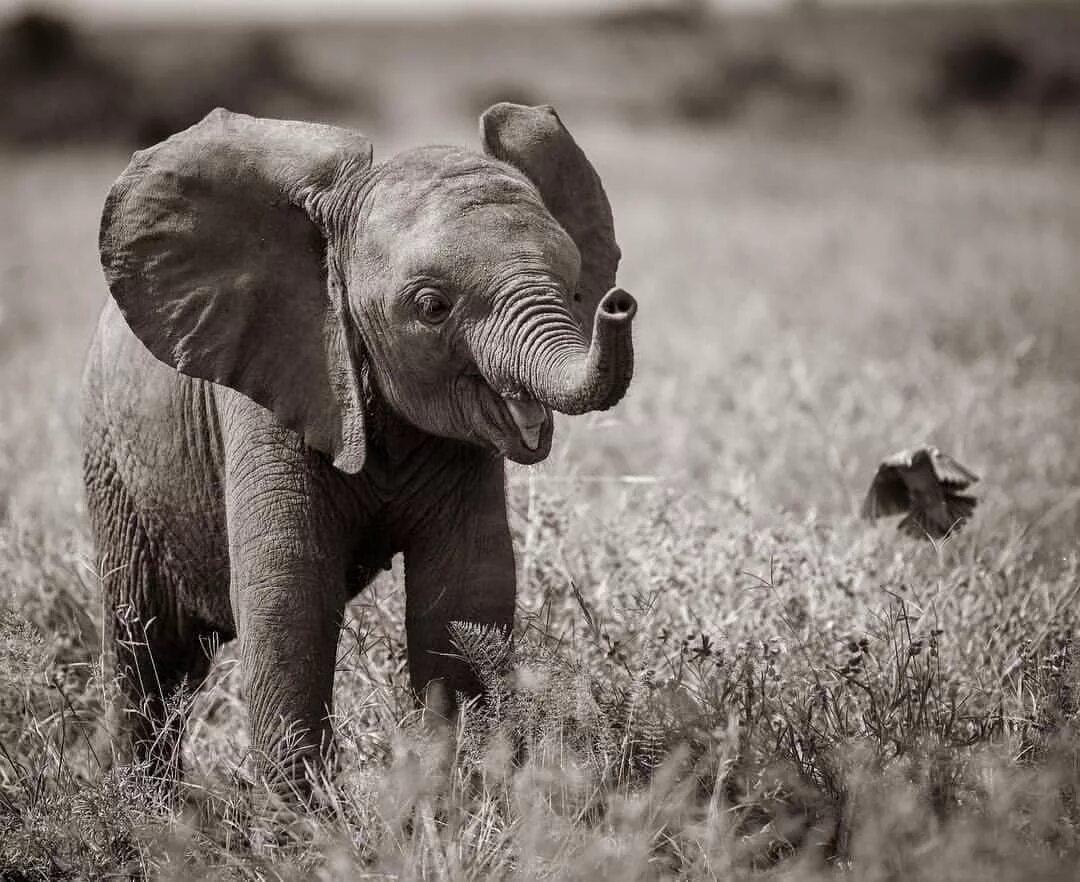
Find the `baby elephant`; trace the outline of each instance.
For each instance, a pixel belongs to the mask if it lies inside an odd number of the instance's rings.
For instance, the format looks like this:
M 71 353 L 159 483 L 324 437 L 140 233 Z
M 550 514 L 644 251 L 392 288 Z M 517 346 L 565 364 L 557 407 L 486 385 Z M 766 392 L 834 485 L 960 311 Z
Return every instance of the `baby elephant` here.
M 84 379 L 84 475 L 109 623 L 109 649 L 123 693 L 116 722 L 126 758 L 142 760 L 168 783 L 176 782 L 182 727 L 167 699 L 184 682 L 196 688 L 209 669 L 210 646 L 239 636 L 242 677 L 260 771 L 280 792 L 305 794 L 327 748 L 335 653 L 344 607 L 399 551 L 405 556 L 408 668 L 416 692 L 475 693 L 479 684 L 452 650 L 447 624 L 462 620 L 509 628 L 515 609 L 515 565 L 506 515 L 503 458 L 530 465 L 549 455 L 554 411 L 577 414 L 611 408 L 631 381 L 633 297 L 613 286 L 619 257 L 609 203 L 595 171 L 552 107 L 492 106 L 481 118 L 482 151 L 424 146 L 374 164 L 370 141 L 354 131 L 325 125 L 255 118 L 218 109 L 193 127 L 135 155 L 106 198 L 100 233 L 101 259 L 111 295 L 99 320 Z

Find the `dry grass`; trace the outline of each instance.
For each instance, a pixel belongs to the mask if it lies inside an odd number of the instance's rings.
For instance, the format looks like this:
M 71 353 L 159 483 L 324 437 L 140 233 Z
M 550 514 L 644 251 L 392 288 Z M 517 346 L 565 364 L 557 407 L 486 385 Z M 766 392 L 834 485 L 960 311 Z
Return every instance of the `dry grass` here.
M 267 817 L 245 779 L 245 717 L 229 648 L 194 705 L 183 805 L 162 806 L 136 768 L 101 776 L 100 610 L 78 490 L 78 368 L 104 291 L 94 252 L 98 207 L 124 156 L 75 154 L 5 157 L 0 195 L 9 209 L 0 252 L 0 597 L 0 878 L 100 879 L 112 874 L 177 878 L 817 878 L 847 867 L 861 879 L 1072 878 L 1080 855 L 1076 637 L 1080 468 L 1071 443 L 1080 422 L 1079 173 L 1075 166 L 907 150 L 901 154 L 724 134 L 598 124 L 575 127 L 609 186 L 625 256 L 621 281 L 641 302 L 638 376 L 629 398 L 612 414 L 562 421 L 549 463 L 512 472 L 511 506 L 521 569 L 519 639 L 513 652 L 485 634 L 462 634 L 462 643 L 491 682 L 490 706 L 465 714 L 455 737 L 426 732 L 415 717 L 404 683 L 401 573 L 390 574 L 354 603 L 341 645 L 336 701 L 341 771 L 323 795 L 331 810 L 287 825 Z M 877 460 L 897 446 L 932 440 L 985 476 L 971 529 L 937 549 L 853 518 Z M 423 138 L 471 138 L 463 122 Z M 386 132 L 380 143 L 411 141 L 411 133 Z

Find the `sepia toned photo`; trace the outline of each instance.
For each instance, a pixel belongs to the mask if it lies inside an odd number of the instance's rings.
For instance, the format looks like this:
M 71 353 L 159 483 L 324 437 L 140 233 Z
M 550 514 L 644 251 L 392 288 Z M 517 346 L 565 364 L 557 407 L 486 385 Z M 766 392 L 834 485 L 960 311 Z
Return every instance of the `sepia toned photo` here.
M 1068 0 L 0 0 L 0 644 L 0 882 L 51 880 L 861 880 L 1075 880 L 1080 872 L 1080 178 L 1080 4 Z

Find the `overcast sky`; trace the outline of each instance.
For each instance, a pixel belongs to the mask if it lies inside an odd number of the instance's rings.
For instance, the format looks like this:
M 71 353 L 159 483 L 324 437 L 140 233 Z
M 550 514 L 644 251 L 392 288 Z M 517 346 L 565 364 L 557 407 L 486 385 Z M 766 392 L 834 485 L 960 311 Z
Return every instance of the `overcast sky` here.
M 43 0 L 0 0 L 0 14 L 7 14 L 23 8 L 51 8 L 91 19 L 154 19 L 227 18 L 256 21 L 348 17 L 365 14 L 383 16 L 402 15 L 451 15 L 463 12 L 529 12 L 587 10 L 633 6 L 633 0 Z M 785 5 L 790 0 L 709 0 L 717 8 L 759 9 L 766 10 Z M 875 5 L 898 0 L 831 0 L 862 5 Z M 952 0 L 936 0 L 944 4 Z

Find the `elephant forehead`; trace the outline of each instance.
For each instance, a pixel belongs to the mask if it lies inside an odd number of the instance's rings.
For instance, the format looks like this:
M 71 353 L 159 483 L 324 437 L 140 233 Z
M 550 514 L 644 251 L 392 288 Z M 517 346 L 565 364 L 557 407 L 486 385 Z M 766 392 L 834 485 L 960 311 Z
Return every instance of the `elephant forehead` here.
M 420 239 L 429 248 L 461 255 L 469 254 L 485 262 L 501 257 L 517 256 L 542 261 L 545 265 L 567 271 L 573 269 L 575 275 L 580 260 L 577 247 L 560 225 L 541 207 L 485 203 L 448 216 L 431 216 L 419 220 L 417 227 Z
M 451 261 L 462 269 L 493 267 L 503 263 L 527 263 L 550 270 L 571 284 L 576 280 L 581 262 L 576 244 L 545 207 L 538 191 L 521 173 L 506 164 L 458 148 L 422 148 L 400 157 L 383 175 L 373 201 L 373 214 L 378 216 L 378 231 L 396 239 L 389 250 L 403 261 Z M 412 247 L 401 247 L 407 241 Z
M 534 185 L 521 173 L 509 165 L 460 148 L 429 147 L 415 149 L 396 156 L 381 169 L 378 187 L 373 195 L 375 203 L 381 211 L 409 218 L 435 214 L 454 215 L 486 205 L 519 205 L 543 208 L 543 202 Z

